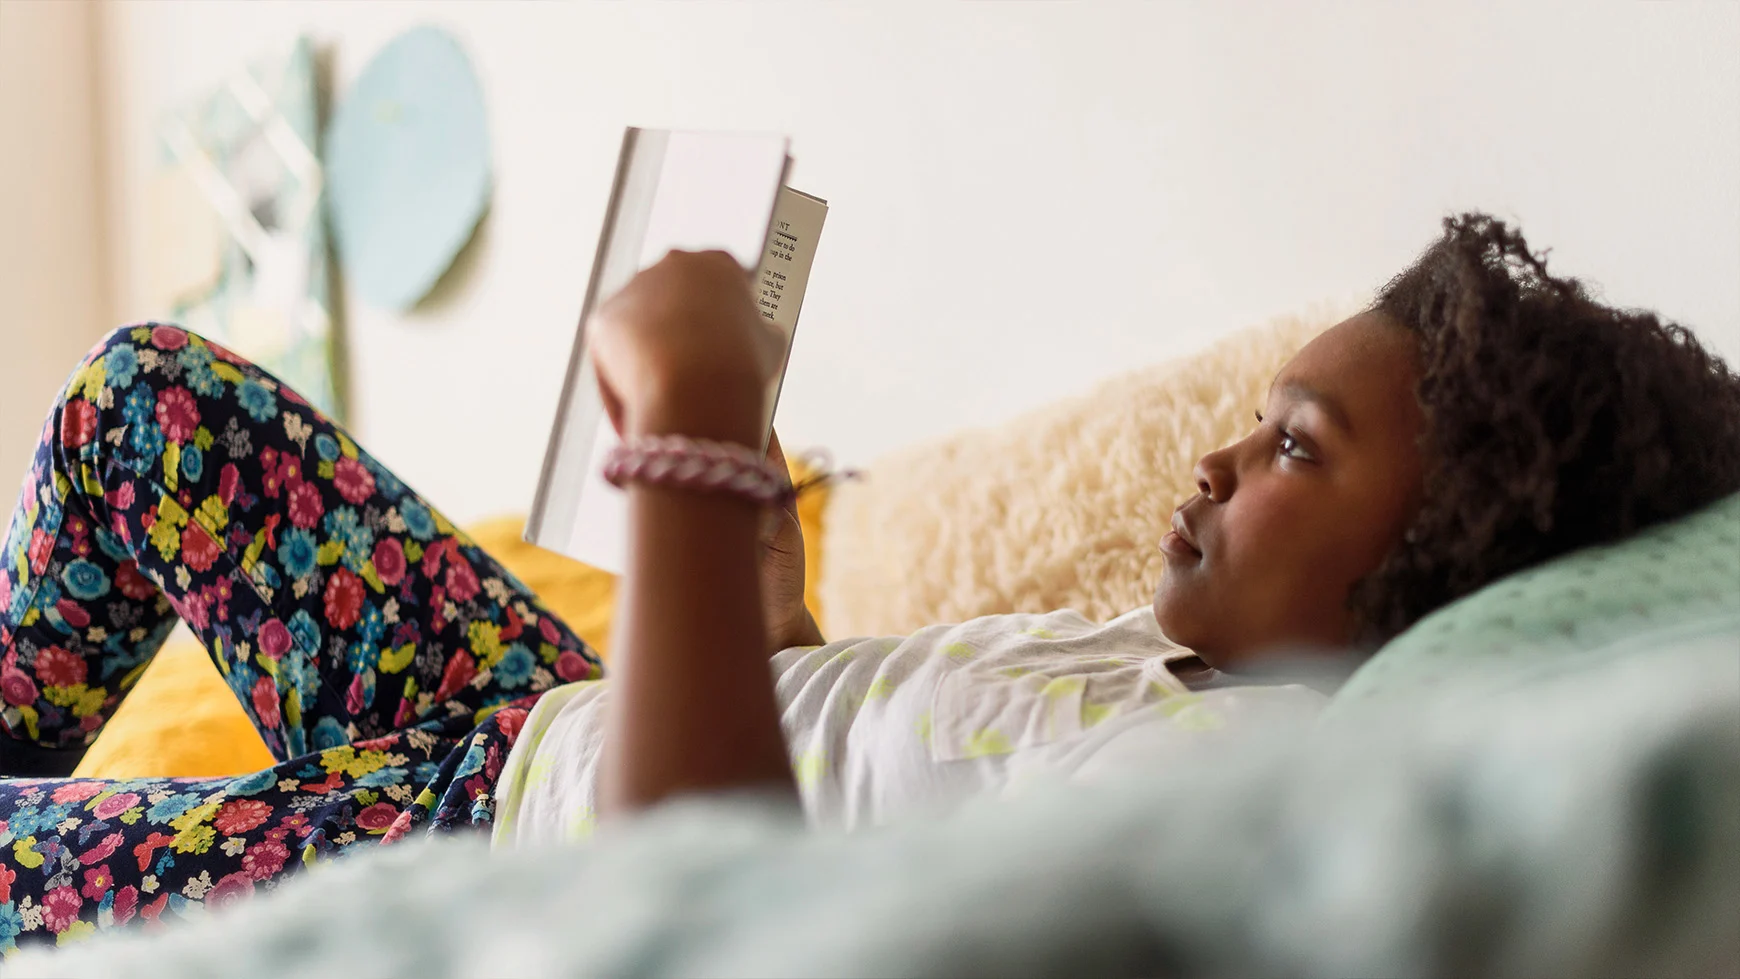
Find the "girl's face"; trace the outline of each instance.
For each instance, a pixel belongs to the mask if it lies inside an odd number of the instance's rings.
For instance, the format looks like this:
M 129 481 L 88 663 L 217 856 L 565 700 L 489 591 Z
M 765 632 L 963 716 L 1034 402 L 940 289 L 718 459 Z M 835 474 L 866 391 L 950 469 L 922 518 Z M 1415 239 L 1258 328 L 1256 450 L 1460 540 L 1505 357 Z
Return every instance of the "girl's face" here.
M 1366 312 L 1329 329 L 1301 350 L 1274 378 L 1256 429 L 1244 439 L 1202 457 L 1194 471 L 1199 493 L 1178 507 L 1171 532 L 1160 543 L 1167 565 L 1153 605 L 1159 624 L 1170 639 L 1195 651 L 1207 663 L 1222 669 L 1275 647 L 1340 647 L 1351 640 L 1354 624 L 1346 607 L 1351 586 L 1374 569 L 1400 541 L 1420 502 L 1422 414 L 1414 394 L 1419 370 L 1412 336 L 1381 314 Z

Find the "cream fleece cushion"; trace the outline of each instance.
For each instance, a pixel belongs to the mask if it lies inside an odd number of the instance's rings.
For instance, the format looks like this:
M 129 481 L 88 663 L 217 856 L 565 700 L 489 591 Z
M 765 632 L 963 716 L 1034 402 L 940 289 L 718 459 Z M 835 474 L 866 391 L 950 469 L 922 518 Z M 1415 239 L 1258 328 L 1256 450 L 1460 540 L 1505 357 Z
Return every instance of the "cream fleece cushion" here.
M 1040 408 L 994 428 L 966 432 L 888 455 L 865 469 L 865 480 L 837 485 L 829 505 L 820 588 L 829 636 L 903 634 L 928 624 L 960 621 L 985 614 L 1076 609 L 1094 621 L 1104 620 L 1150 602 L 1164 564 L 1157 548 L 1176 505 L 1194 492 L 1193 465 L 1203 454 L 1247 434 L 1275 372 L 1308 340 L 1341 318 L 1344 310 L 1327 308 L 1235 334 L 1196 355 L 1108 379 L 1088 393 Z

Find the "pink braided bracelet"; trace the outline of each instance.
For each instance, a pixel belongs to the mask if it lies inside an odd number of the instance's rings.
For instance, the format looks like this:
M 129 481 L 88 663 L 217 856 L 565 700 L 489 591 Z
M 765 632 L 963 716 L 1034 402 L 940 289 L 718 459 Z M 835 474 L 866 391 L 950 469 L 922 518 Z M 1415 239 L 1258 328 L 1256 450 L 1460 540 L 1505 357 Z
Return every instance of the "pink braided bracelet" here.
M 785 503 L 797 495 L 786 473 L 769 464 L 744 445 L 674 435 L 631 437 L 610 451 L 603 467 L 603 478 L 618 488 L 634 481 L 685 490 L 733 494 L 763 505 Z

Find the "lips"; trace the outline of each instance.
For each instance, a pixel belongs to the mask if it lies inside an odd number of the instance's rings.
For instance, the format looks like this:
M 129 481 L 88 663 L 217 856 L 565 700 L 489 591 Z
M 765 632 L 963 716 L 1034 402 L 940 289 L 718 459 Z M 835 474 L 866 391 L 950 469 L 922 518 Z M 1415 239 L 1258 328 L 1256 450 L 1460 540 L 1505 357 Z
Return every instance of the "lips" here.
M 1194 561 L 1202 558 L 1202 553 L 1193 533 L 1180 512 L 1175 512 L 1172 519 L 1172 531 L 1164 536 L 1160 543 L 1161 549 L 1169 555 L 1182 560 Z
M 1175 511 L 1171 523 L 1173 530 L 1190 549 L 1201 555 L 1201 550 L 1193 533 L 1185 520 L 1181 511 Z

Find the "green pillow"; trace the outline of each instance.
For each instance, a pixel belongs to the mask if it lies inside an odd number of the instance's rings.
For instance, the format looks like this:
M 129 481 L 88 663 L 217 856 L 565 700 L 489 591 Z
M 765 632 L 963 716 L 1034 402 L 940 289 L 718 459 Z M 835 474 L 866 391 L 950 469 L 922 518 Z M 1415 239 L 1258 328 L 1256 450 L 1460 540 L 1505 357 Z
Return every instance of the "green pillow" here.
M 1326 716 L 1344 715 L 1364 706 L 1377 706 L 1448 690 L 1473 690 L 1479 685 L 1462 683 L 1483 670 L 1509 681 L 1595 667 L 1612 655 L 1635 655 L 1640 636 L 1663 642 L 1712 633 L 1733 633 L 1740 652 L 1740 493 L 1691 514 L 1647 529 L 1616 543 L 1582 549 L 1498 581 L 1431 614 L 1386 645 L 1354 673 L 1332 701 Z

